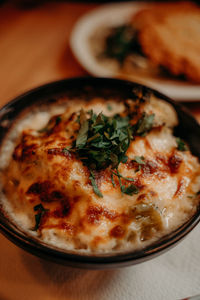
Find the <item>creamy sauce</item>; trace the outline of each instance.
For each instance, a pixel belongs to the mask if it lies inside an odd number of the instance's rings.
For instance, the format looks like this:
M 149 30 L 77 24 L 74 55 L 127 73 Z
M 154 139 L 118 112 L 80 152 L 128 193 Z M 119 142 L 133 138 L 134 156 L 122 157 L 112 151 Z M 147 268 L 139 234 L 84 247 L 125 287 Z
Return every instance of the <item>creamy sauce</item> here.
M 125 105 L 113 99 L 106 101 L 98 97 L 90 101 L 63 99 L 60 104 L 40 107 L 27 112 L 16 121 L 2 147 L 0 161 L 2 188 L 1 196 L 3 208 L 19 227 L 46 243 L 67 250 L 86 253 L 106 253 L 141 249 L 180 226 L 195 212 L 200 199 L 196 195 L 200 188 L 200 166 L 198 160 L 188 151 L 178 151 L 176 139 L 172 134 L 173 128 L 178 122 L 176 113 L 170 104 L 151 96 L 151 100 L 141 105 L 140 112 L 155 113 L 154 127 L 145 137 L 138 136 L 131 142 L 127 152 L 128 160 L 124 163 L 120 163 L 119 172 L 125 177 L 132 178 L 139 191 L 137 194 L 128 195 L 121 192 L 118 177 L 114 177 L 114 187 L 111 178 L 111 169 L 107 168 L 95 173 L 96 181 L 99 189 L 103 195 L 101 199 L 94 191 L 89 178 L 90 174 L 88 169 L 74 153 L 68 152 L 63 152 L 63 149 L 71 145 L 76 138 L 80 126 L 77 121 L 77 117 L 81 108 L 88 112 L 91 108 L 97 113 L 103 112 L 107 116 L 112 116 L 118 113 L 125 113 Z M 43 216 L 38 230 L 34 231 L 36 212 L 33 208 L 41 203 L 46 210 Z M 136 156 L 145 157 L 145 163 L 138 168 L 138 164 L 134 160 Z M 47 124 L 50 119 L 47 130 Z

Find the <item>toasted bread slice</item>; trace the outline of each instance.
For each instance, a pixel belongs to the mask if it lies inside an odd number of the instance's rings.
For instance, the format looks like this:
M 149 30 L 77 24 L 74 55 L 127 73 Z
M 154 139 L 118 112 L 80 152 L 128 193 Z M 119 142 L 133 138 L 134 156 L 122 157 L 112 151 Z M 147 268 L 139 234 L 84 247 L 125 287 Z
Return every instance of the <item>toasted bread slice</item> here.
M 174 75 L 184 75 L 189 80 L 196 82 L 200 82 L 200 8 L 195 4 L 188 2 L 178 2 L 180 3 L 163 4 L 155 5 L 148 9 L 145 9 L 136 14 L 132 21 L 139 30 L 139 41 L 145 55 L 153 62 L 158 65 L 165 67 L 168 71 Z

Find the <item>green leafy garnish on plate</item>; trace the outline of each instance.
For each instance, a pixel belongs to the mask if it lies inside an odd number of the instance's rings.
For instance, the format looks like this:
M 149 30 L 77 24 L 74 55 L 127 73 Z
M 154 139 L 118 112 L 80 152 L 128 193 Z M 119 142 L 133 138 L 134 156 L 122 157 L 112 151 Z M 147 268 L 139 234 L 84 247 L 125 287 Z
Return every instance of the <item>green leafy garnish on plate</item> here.
M 122 65 L 124 61 L 129 54 L 136 53 L 141 54 L 141 48 L 139 45 L 137 37 L 137 33 L 136 29 L 132 26 L 126 25 L 124 25 L 113 28 L 112 29 L 109 35 L 106 37 L 105 42 L 105 49 L 103 55 L 113 59 L 116 59 Z

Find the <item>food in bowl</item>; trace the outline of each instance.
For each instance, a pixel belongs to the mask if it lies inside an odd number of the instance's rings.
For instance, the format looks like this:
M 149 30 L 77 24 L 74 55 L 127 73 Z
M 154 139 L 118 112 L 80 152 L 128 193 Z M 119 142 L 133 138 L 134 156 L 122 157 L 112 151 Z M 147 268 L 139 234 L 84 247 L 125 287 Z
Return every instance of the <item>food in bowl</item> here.
M 124 23 L 114 27 L 106 25 L 102 28 L 98 29 L 91 38 L 91 48 L 99 63 L 116 72 L 121 76 L 129 75 L 134 78 L 140 76 L 141 80 L 145 78 L 150 79 L 170 81 L 170 79 L 177 79 L 177 83 L 185 80 L 196 83 L 200 83 L 200 63 L 199 58 L 200 48 L 200 44 L 197 42 L 199 38 L 200 14 L 200 8 L 196 3 L 182 1 L 173 3 L 148 4 L 142 8 L 130 18 L 127 19 Z
M 1 148 L 1 157 L 0 161 L 2 186 L 1 190 L 1 204 L 5 212 L 19 228 L 38 240 L 65 250 L 77 253 L 90 254 L 115 253 L 133 251 L 142 249 L 177 229 L 194 215 L 199 205 L 200 177 L 200 165 L 198 159 L 192 155 L 187 144 L 181 139 L 173 135 L 173 129 L 178 123 L 177 113 L 171 104 L 159 98 L 147 90 L 136 87 L 131 96 L 122 101 L 117 97 L 104 98 L 100 96 L 95 96 L 91 99 L 62 97 L 50 105 L 33 106 L 21 114 L 12 126 Z

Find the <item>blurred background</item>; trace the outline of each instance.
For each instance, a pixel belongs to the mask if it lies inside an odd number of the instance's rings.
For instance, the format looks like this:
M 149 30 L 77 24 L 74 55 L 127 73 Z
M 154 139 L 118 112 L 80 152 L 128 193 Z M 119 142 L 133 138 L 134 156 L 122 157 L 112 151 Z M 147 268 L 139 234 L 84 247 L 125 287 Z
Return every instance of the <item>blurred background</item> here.
M 0 0 L 0 63 L 1 67 L 0 72 L 1 87 L 0 104 L 2 105 L 17 95 L 29 89 L 48 82 L 68 77 L 93 75 L 96 76 L 114 76 L 103 68 L 105 72 L 93 70 L 87 65 L 95 60 L 94 55 L 86 51 L 87 45 L 86 36 L 94 25 L 89 25 L 87 15 L 91 13 L 95 24 L 98 27 L 96 14 L 101 14 L 101 18 L 103 26 L 110 22 L 115 25 L 116 20 L 121 19 L 121 14 L 124 10 L 123 5 L 130 5 L 135 9 L 139 5 L 151 5 L 152 1 L 125 1 L 77 1 L 21 0 Z M 161 90 L 159 85 L 152 85 L 152 86 L 167 93 L 169 89 L 169 96 L 173 96 L 183 101 L 187 101 L 188 108 L 199 118 L 199 106 L 196 101 L 200 99 L 200 89 L 196 82 L 186 80 L 180 76 L 179 81 L 173 78 L 172 74 L 167 75 L 169 71 L 165 66 L 161 66 L 159 75 L 161 79 Z M 126 39 L 130 32 L 123 31 L 120 36 L 115 36 L 114 39 L 123 40 L 120 46 L 121 51 L 126 54 L 128 49 L 128 59 L 132 59 L 129 54 L 131 48 L 135 42 L 135 37 Z M 131 75 L 127 77 L 123 72 L 123 76 L 118 74 L 114 77 L 119 77 L 139 81 L 151 86 L 150 80 L 144 82 L 138 78 Z M 104 20 L 104 12 L 100 10 L 105 5 L 109 5 L 109 11 L 112 15 Z M 133 63 L 142 65 L 146 54 L 139 52 L 141 56 L 139 62 L 138 55 Z M 112 6 L 120 5 L 118 12 L 119 16 L 112 14 Z M 75 40 L 74 34 L 75 30 L 79 40 L 74 42 L 75 46 L 71 47 L 71 39 Z M 160 1 L 154 1 L 154 10 L 157 10 L 156 6 L 159 7 Z M 97 67 L 102 68 L 98 61 L 95 61 Z M 78 32 L 74 29 L 78 23 L 79 28 Z M 102 53 L 95 53 L 96 57 L 106 51 L 102 50 Z M 183 5 L 181 1 L 171 2 Z M 152 58 L 148 58 L 147 63 L 151 62 Z M 163 74 L 168 77 L 163 79 Z M 114 43 L 111 36 L 111 44 Z M 91 60 L 90 62 L 88 60 L 89 55 Z M 84 17 L 84 22 L 80 21 Z M 173 40 L 169 42 L 173 45 Z M 138 67 L 136 73 L 140 71 Z M 81 25 L 85 28 L 80 29 Z M 107 53 L 111 51 L 108 48 Z M 170 89 L 167 88 L 169 83 Z M 190 33 L 186 34 L 190 37 Z M 197 22 L 199 22 L 199 16 Z

